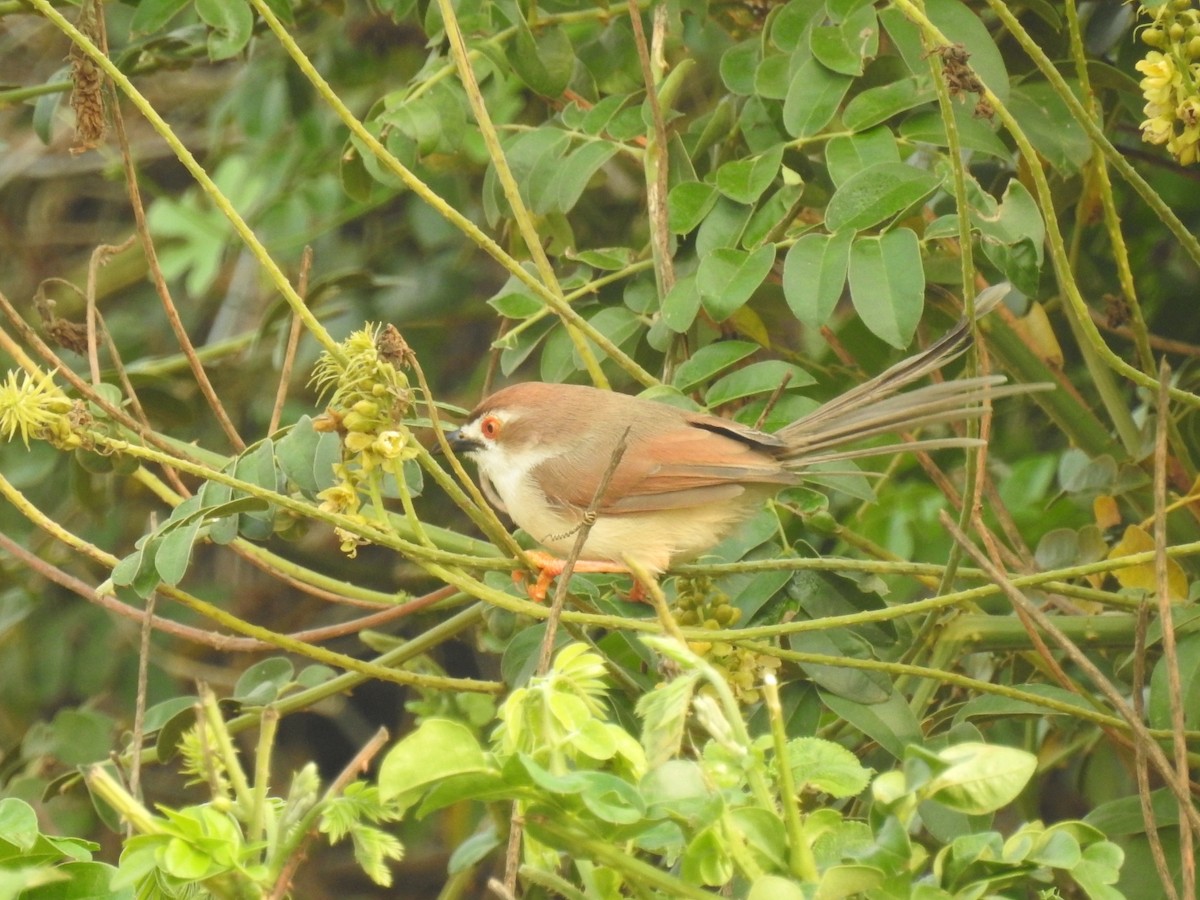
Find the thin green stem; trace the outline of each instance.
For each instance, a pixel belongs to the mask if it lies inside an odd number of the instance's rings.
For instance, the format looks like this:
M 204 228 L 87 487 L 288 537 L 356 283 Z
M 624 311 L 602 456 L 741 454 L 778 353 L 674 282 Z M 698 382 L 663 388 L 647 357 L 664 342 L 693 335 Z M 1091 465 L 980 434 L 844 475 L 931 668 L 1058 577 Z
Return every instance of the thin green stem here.
M 247 223 L 188 149 L 144 95 L 139 92 L 129 79 L 87 36 L 82 33 L 46 0 L 27 0 L 39 13 L 49 20 L 104 71 L 121 92 L 125 94 L 167 144 L 214 204 L 225 216 L 297 316 L 301 318 L 307 330 L 339 361 L 344 362 L 344 355 L 337 343 L 309 309 L 278 265 Z
M 1104 363 L 1137 385 L 1151 389 L 1157 389 L 1157 379 L 1128 364 L 1109 348 L 1089 315 L 1087 306 L 1073 277 L 1062 234 L 1057 221 L 1053 194 L 1036 150 L 1008 108 L 994 92 L 984 84 L 984 96 L 1014 140 L 1032 178 L 1040 208 L 1045 211 L 1044 219 L 1051 256 L 1062 293 L 1071 307 L 1086 340 L 1097 352 Z M 1193 259 L 1200 265 L 1200 242 L 1185 227 L 1104 136 L 1049 60 L 1024 29 L 1003 0 L 987 0 L 989 6 L 1031 57 L 1099 149 L 1151 206 Z M 895 5 L 939 45 L 950 45 L 950 41 L 912 0 L 895 0 Z M 1200 395 L 1172 387 L 1171 399 L 1193 406 L 1200 406 Z
M 789 860 L 792 874 L 806 882 L 815 882 L 819 876 L 808 837 L 805 832 L 788 751 L 786 730 L 779 696 L 778 683 L 773 673 L 767 673 L 764 679 L 763 686 L 766 707 L 769 715 L 779 783 L 779 791 L 788 838 Z
M 535 295 L 567 323 L 576 327 L 594 343 L 620 367 L 641 384 L 652 386 L 658 383 L 656 379 L 610 340 L 599 332 L 557 294 L 524 267 L 469 219 L 447 203 L 392 154 L 383 145 L 349 109 L 316 69 L 264 0 L 250 0 L 297 67 L 313 86 L 316 91 L 350 130 L 355 139 L 410 190 L 493 258 L 507 271 L 532 290 Z
M 253 802 L 247 821 L 248 825 L 247 836 L 251 843 L 262 841 L 266 836 L 267 802 L 270 785 L 271 762 L 280 715 L 274 707 L 266 707 L 259 716 L 260 730 L 255 757 L 255 775 L 253 789 Z M 224 726 L 228 733 L 232 734 L 227 721 Z
M 542 238 L 522 197 L 516 180 L 510 168 L 475 75 L 469 53 L 451 0 L 438 0 L 445 30 L 458 73 L 495 172 L 523 240 L 545 288 L 565 306 L 557 276 L 542 243 Z M 609 383 L 585 338 L 571 323 L 564 321 L 567 333 L 596 387 L 609 387 Z
M 56 81 L 28 87 L 0 91 L 0 108 L 18 105 L 41 96 L 68 91 L 72 88 L 72 81 Z

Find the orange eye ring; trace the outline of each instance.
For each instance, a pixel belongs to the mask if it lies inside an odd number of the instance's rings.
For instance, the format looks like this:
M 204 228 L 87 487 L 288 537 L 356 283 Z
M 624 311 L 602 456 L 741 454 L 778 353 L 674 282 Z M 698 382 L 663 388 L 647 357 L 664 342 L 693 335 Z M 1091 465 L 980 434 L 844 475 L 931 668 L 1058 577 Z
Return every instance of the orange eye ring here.
M 488 439 L 494 440 L 500 435 L 502 424 L 501 420 L 495 416 L 490 415 L 484 417 L 480 422 L 480 432 L 482 436 Z

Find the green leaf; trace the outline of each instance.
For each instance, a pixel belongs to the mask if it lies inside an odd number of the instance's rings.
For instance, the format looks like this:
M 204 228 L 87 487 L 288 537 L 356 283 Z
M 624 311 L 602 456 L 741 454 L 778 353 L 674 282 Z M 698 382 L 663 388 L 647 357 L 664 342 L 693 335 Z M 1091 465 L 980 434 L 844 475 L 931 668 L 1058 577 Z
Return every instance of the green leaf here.
M 672 382 L 674 387 L 683 392 L 690 392 L 702 384 L 706 383 L 716 374 L 744 359 L 760 349 L 758 345 L 747 341 L 729 340 L 715 342 L 705 346 L 699 350 L 677 368 Z
M 850 77 L 832 71 L 813 59 L 809 59 L 796 68 L 783 106 L 783 125 L 792 137 L 810 137 L 818 133 L 830 122 L 852 82 Z
M 842 115 L 842 124 L 853 132 L 862 131 L 883 123 L 897 114 L 934 100 L 936 96 L 928 76 L 915 75 L 886 84 L 869 88 L 856 95 L 847 103 Z
M 695 836 L 687 846 L 683 854 L 680 864 L 683 878 L 688 882 L 714 886 L 723 884 L 733 877 L 734 869 L 727 842 L 718 827 L 714 826 L 705 829 Z
M 1036 295 L 1039 290 L 1044 259 L 1044 223 L 1036 207 L 1031 215 L 1014 213 L 1013 205 L 1009 204 L 1000 214 L 1016 219 L 1022 219 L 1028 223 L 1029 229 L 1023 236 L 1008 243 L 1003 243 L 983 237 L 981 243 L 986 256 L 1017 289 L 1028 295 Z M 1023 187 L 1014 180 L 1008 187 L 1016 186 L 1016 192 L 1031 200 Z
M 771 394 L 790 376 L 787 385 L 788 389 L 815 383 L 815 379 L 801 368 L 781 360 L 765 360 L 750 364 L 726 375 L 711 385 L 705 395 L 705 405 L 713 407 L 758 394 Z
M 798 320 L 810 328 L 823 327 L 831 316 L 844 290 L 849 261 L 853 232 L 848 230 L 834 235 L 812 233 L 802 236 L 788 251 L 783 268 L 782 281 L 785 298 L 790 308 Z
M 886 163 L 899 164 L 901 160 L 898 144 L 890 129 L 879 127 L 853 135 L 838 135 L 830 139 L 826 146 L 825 155 L 830 175 L 835 187 L 839 187 L 857 173 L 877 165 Z
M 870 331 L 892 346 L 903 349 L 910 344 L 923 308 L 925 282 L 917 236 L 908 229 L 898 229 L 877 237 L 859 237 L 851 247 L 848 275 L 852 301 L 863 322 Z
M 845 798 L 855 796 L 866 789 L 870 780 L 871 770 L 864 767 L 848 749 L 830 741 L 814 737 L 801 737 L 789 741 L 787 745 L 787 763 L 792 767 L 797 790 L 809 788 L 821 791 L 835 798 Z
M 137 4 L 130 22 L 130 30 L 132 35 L 144 35 L 160 30 L 188 5 L 188 0 L 143 0 Z
M 785 871 L 788 867 L 788 858 L 787 833 L 781 818 L 775 811 L 753 806 L 736 806 L 729 811 L 730 820 L 745 841 L 748 848 L 755 856 L 763 862 L 763 867 Z
M 199 17 L 212 28 L 208 40 L 208 50 L 210 58 L 215 61 L 229 58 L 238 54 L 245 48 L 252 34 L 253 24 L 253 15 L 246 0 L 196 0 L 195 7 Z
M 317 453 L 317 445 L 323 438 L 332 437 L 336 442 L 336 436 L 315 432 L 310 416 L 304 415 L 276 443 L 276 460 L 284 476 L 301 490 L 311 495 L 321 489 L 314 475 L 313 466 Z
M 696 281 L 704 307 L 717 322 L 725 321 L 746 303 L 764 280 L 771 269 L 775 258 L 775 245 L 767 244 L 751 252 L 729 247 L 719 248 L 701 259 Z
M 924 200 L 941 185 L 942 179 L 927 171 L 898 162 L 883 162 L 852 174 L 838 188 L 829 202 L 826 212 L 826 226 L 832 233 L 848 229 L 860 231 L 872 227 L 905 211 Z
M 755 74 L 755 92 L 758 96 L 774 100 L 783 100 L 786 96 L 790 84 L 792 59 L 789 55 L 781 54 L 771 54 L 762 59 Z
M 684 333 L 691 327 L 701 307 L 701 296 L 696 283 L 696 276 L 692 274 L 679 279 L 663 299 L 661 308 L 662 322 L 674 333 Z
M 557 176 L 557 194 L 554 208 L 561 212 L 566 213 L 573 209 L 594 176 L 618 151 L 618 145 L 605 141 L 595 141 L 586 143 L 568 155 L 562 163 L 562 167 Z
M 154 565 L 159 577 L 164 584 L 175 586 L 180 582 L 185 574 L 191 559 L 193 548 L 203 523 L 202 519 L 197 517 L 181 527 L 172 530 L 158 543 L 154 558 Z
M 963 704 L 955 714 L 954 720 L 956 724 L 976 718 L 996 718 L 1000 719 L 1022 716 L 1035 716 L 1040 717 L 1066 715 L 1070 714 L 1050 709 L 1031 700 L 1014 699 L 989 694 L 975 697 Z M 1043 697 L 1084 709 L 1088 708 L 1088 703 L 1077 694 L 1055 685 L 1037 684 L 1022 685 L 1022 691 L 1037 697 Z
M 273 702 L 285 687 L 291 683 L 295 673 L 294 665 L 285 657 L 272 657 L 257 662 L 244 671 L 234 687 L 233 698 L 246 705 L 262 706 Z
M 733 93 L 745 96 L 752 95 L 755 91 L 755 77 L 760 58 L 760 42 L 756 39 L 750 39 L 729 48 L 722 54 L 719 66 L 720 75 L 725 86 Z
M 117 869 L 105 863 L 92 861 L 76 861 L 66 863 L 53 869 L 55 873 L 66 880 L 31 888 L 18 896 L 23 900 L 134 900 L 135 895 L 133 887 L 114 890 L 110 886 Z
M 738 204 L 718 194 L 718 199 L 710 213 L 705 217 L 698 230 L 695 239 L 695 253 L 701 259 L 718 248 L 734 247 L 739 245 L 754 208 L 750 205 Z
M 835 695 L 860 703 L 877 705 L 887 700 L 893 690 L 890 680 L 873 671 L 815 662 L 807 662 L 799 664 L 808 677 L 831 696 Z M 794 651 L 821 654 L 835 660 L 842 657 L 857 658 L 871 658 L 872 646 L 860 636 L 848 631 L 820 632 L 814 631 L 790 635 L 789 644 Z
M 864 62 L 874 57 L 878 51 L 879 39 L 879 26 L 873 6 L 869 3 L 857 6 L 839 23 L 827 25 L 818 25 L 810 31 L 810 48 L 814 58 L 830 70 L 849 76 L 862 76 L 864 69 Z
M 873 866 L 850 864 L 841 864 L 830 867 L 822 872 L 816 896 L 834 898 L 848 898 L 871 895 L 872 889 L 881 887 L 888 878 L 881 869 Z M 938 894 L 927 895 L 919 893 L 920 888 L 914 885 L 914 890 L 909 896 L 911 900 L 945 900 L 949 895 Z
M 415 731 L 396 744 L 386 755 L 381 765 L 378 782 L 380 800 L 386 804 L 402 796 L 454 775 L 469 773 L 491 773 L 495 770 L 473 734 L 466 726 L 452 720 L 432 718 L 422 722 Z
M 714 206 L 718 198 L 717 188 L 711 184 L 695 181 L 678 183 L 668 193 L 668 226 L 672 233 L 679 234 L 689 233 L 698 227 Z
M 1108 841 L 1103 841 L 1084 848 L 1083 859 L 1070 872 L 1071 876 L 1085 892 L 1091 900 L 1125 900 L 1126 895 L 1110 886 L 1118 883 L 1120 876 L 1120 869 L 1125 859 L 1124 851 L 1116 844 Z
M 687 718 L 696 684 L 700 676 L 697 670 L 674 678 L 670 682 L 642 695 L 636 704 L 636 712 L 643 720 L 641 741 L 646 754 L 647 766 L 651 769 L 656 769 L 678 754 L 682 745 Z
M 745 900 L 805 900 L 806 895 L 799 885 L 780 876 L 767 874 L 756 877 Z M 819 896 L 849 896 L 823 893 Z
M 44 145 L 49 145 L 54 137 L 53 131 L 57 112 L 64 99 L 65 94 L 61 91 L 55 90 L 41 95 L 35 100 L 32 121 L 33 132 Z M 56 71 L 51 77 L 46 80 L 47 84 L 57 81 L 69 79 L 69 67 L 63 67 Z
M 1195 728 L 1200 715 L 1197 701 L 1200 696 L 1200 633 L 1184 636 L 1178 643 L 1176 660 L 1181 688 L 1180 703 L 1184 712 L 1185 728 Z M 1164 656 L 1155 664 L 1150 683 L 1150 694 L 1147 706 L 1147 713 L 1150 724 L 1158 728 L 1171 728 L 1169 659 Z
M 573 258 L 602 271 L 618 271 L 631 265 L 635 257 L 634 251 L 627 247 L 610 247 L 606 248 L 594 248 L 577 252 Z
M 803 40 L 815 18 L 824 12 L 822 3 L 816 2 L 782 4 L 771 18 L 771 41 L 784 53 L 803 52 L 807 50 L 807 42 Z
M 780 145 L 758 156 L 730 161 L 718 168 L 715 178 L 715 187 L 724 195 L 735 202 L 744 203 L 754 203 L 771 184 L 779 171 L 784 147 Z
M 758 246 L 784 232 L 794 231 L 798 206 L 805 189 L 803 183 L 797 184 L 785 184 L 773 192 L 764 200 L 758 203 L 743 234 L 742 245 L 748 247 Z M 789 179 L 792 173 L 785 169 L 784 177 Z
M 515 24 L 516 32 L 515 39 L 507 44 L 506 57 L 514 72 L 530 89 L 547 97 L 557 98 L 568 85 L 575 63 L 576 53 L 566 32 L 560 25 L 552 24 L 540 27 L 535 37 L 523 17 L 518 17 Z
M 953 809 L 971 815 L 982 815 L 994 812 L 1016 799 L 1037 769 L 1037 758 L 1032 754 L 1016 748 L 972 742 L 950 746 L 937 753 L 937 758 L 949 766 L 935 775 L 923 790 L 925 796 Z
M 922 742 L 924 738 L 919 725 L 911 709 L 901 693 L 893 692 L 883 703 L 863 704 L 821 691 L 821 697 L 823 702 L 836 717 L 844 720 L 881 746 L 885 750 L 898 759 L 903 758 L 905 745 Z
M 585 807 L 601 821 L 613 824 L 632 824 L 641 820 L 645 814 L 645 808 L 640 794 L 636 788 L 614 775 L 601 772 L 582 772 L 587 787 L 580 795 Z
M 598 136 L 605 132 L 610 122 L 630 100 L 630 95 L 613 94 L 604 97 L 597 101 L 590 109 L 583 112 L 582 121 L 579 128 L 586 133 L 594 136 Z M 568 128 L 573 126 L 563 120 Z
M 502 317 L 517 320 L 528 318 L 541 310 L 544 305 L 541 301 L 529 294 L 518 291 L 514 291 L 495 296 L 488 300 L 487 304 L 497 311 Z
M 19 850 L 28 851 L 34 846 L 40 833 L 36 812 L 27 802 L 14 797 L 0 798 L 0 839 L 16 846 Z
M 1008 161 L 1013 159 L 1013 153 L 1000 139 L 986 120 L 975 118 L 968 109 L 955 103 L 952 108 L 959 135 L 960 145 L 966 150 L 987 154 L 1002 160 Z M 899 131 L 901 137 L 911 142 L 926 143 L 941 147 L 948 146 L 944 122 L 938 112 L 931 110 L 919 110 L 906 118 L 901 124 Z

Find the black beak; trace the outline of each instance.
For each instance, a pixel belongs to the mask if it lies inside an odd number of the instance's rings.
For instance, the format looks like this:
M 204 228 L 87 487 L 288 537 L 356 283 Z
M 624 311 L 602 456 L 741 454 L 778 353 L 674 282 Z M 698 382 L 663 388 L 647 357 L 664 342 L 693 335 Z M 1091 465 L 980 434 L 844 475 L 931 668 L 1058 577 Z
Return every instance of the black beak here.
M 445 433 L 445 438 L 455 454 L 463 454 L 482 449 L 482 445 L 477 441 L 467 438 L 462 435 L 461 428 Z M 441 453 L 441 447 L 439 443 L 435 449 L 435 453 Z

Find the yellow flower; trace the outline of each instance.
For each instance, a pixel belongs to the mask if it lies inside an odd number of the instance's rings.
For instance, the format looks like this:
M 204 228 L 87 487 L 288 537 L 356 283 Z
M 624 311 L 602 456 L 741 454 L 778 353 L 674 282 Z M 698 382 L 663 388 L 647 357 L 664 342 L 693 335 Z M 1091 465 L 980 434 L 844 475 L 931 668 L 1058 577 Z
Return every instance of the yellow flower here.
M 358 507 L 358 496 L 354 488 L 344 483 L 338 483 L 318 493 L 317 497 L 321 502 L 319 508 L 326 512 L 341 513 L 347 511 L 354 512 Z
M 23 441 L 28 446 L 30 436 L 40 438 L 52 435 L 60 438 L 71 430 L 65 417 L 71 409 L 71 400 L 54 384 L 51 372 L 41 373 L 39 379 L 25 372 L 19 382 L 17 373 L 9 369 L 6 381 L 0 384 L 0 435 L 9 440 L 19 431 Z
M 397 459 L 405 448 L 407 441 L 401 431 L 389 430 L 380 433 L 372 445 L 372 450 L 384 459 Z
M 355 558 L 357 554 L 357 548 L 366 542 L 361 538 L 346 530 L 339 527 L 335 527 L 334 531 L 340 542 L 340 550 L 350 558 Z
M 1158 51 L 1149 51 L 1144 59 L 1138 61 L 1134 67 L 1145 76 L 1141 82 L 1141 87 L 1146 100 L 1151 103 L 1167 106 L 1172 105 L 1172 88 L 1182 84 L 1182 77 L 1171 57 Z
M 1195 163 L 1200 156 L 1200 126 L 1192 125 L 1185 128 L 1183 132 L 1168 142 L 1168 149 L 1179 161 L 1183 166 Z
M 1173 137 L 1173 121 L 1165 116 L 1158 116 L 1142 121 L 1141 126 L 1144 141 L 1153 144 L 1164 144 Z

